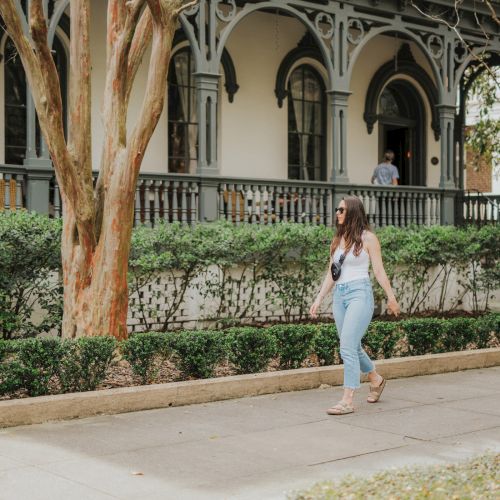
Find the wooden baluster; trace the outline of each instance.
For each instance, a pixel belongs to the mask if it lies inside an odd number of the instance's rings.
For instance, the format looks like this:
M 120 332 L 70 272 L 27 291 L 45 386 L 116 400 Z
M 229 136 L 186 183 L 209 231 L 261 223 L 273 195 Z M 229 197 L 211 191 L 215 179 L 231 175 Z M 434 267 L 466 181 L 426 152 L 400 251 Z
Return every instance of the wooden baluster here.
M 234 204 L 235 222 L 237 226 L 240 225 L 241 219 L 240 206 L 241 208 L 241 185 L 236 183 L 235 188 L 234 196 L 232 196 L 232 199 Z
M 424 196 L 421 192 L 417 193 L 417 209 L 418 225 L 421 225 L 420 226 L 424 224 L 424 211 L 423 202 Z
M 134 225 L 139 225 L 141 222 L 141 212 L 140 193 L 141 185 L 142 181 L 138 180 L 136 188 L 135 205 L 134 221 Z
M 301 187 L 297 187 L 297 197 L 298 195 L 297 204 L 297 222 L 300 223 L 304 223 L 303 199 L 303 188 Z
M 407 193 L 403 192 L 400 192 L 399 196 L 400 216 L 400 226 L 403 227 L 407 226 L 407 220 L 406 201 Z
M 180 216 L 178 202 L 178 197 L 179 181 L 174 181 L 172 184 L 172 217 L 174 222 L 180 222 Z
M 283 215 L 282 222 L 287 222 L 290 218 L 290 203 L 291 205 L 290 196 L 290 187 L 288 186 L 284 186 L 281 190 L 281 194 L 283 202 Z
M 432 195 L 433 194 L 428 194 L 430 195 L 424 195 L 423 204 L 424 221 L 423 224 L 427 226 L 430 226 L 430 206 Z
M 196 182 L 190 182 L 190 203 L 191 207 L 190 216 L 190 224 L 195 225 L 198 221 L 198 212 L 197 208 L 198 204 L 198 186 Z
M 159 189 L 162 181 L 152 180 L 153 196 L 153 208 L 152 225 L 157 226 L 160 220 L 160 198 Z
M 182 225 L 187 225 L 188 218 L 187 217 L 187 195 L 188 185 L 187 181 L 183 181 L 180 183 L 181 195 L 181 221 Z
M 440 224 L 441 220 L 440 218 L 441 200 L 440 194 L 436 193 L 434 196 L 434 224 Z
M 331 228 L 333 221 L 332 211 L 333 203 L 333 193 L 332 189 L 327 188 L 326 205 L 326 225 Z
M 22 189 L 23 177 L 19 175 L 19 179 L 16 179 L 16 183 L 15 187 L 16 191 L 14 194 L 14 198 L 16 201 L 16 210 L 20 210 L 23 206 L 23 193 Z M 49 208 L 48 206 L 47 209 Z
M 433 210 L 434 216 L 434 224 L 440 224 L 440 195 L 436 193 L 434 196 L 434 212 Z
M 274 186 L 274 222 L 277 223 L 287 219 L 285 196 L 286 189 L 281 186 Z
M 324 188 L 320 188 L 319 191 L 318 201 L 319 203 L 319 223 L 326 226 L 325 209 L 324 203 L 326 191 Z
M 61 200 L 59 187 L 57 182 L 54 178 L 53 196 L 54 204 L 54 217 L 56 218 L 60 218 L 61 216 Z
M 406 226 L 410 226 L 412 222 L 411 217 L 411 193 L 407 192 L 405 197 L 406 211 Z
M 381 227 L 385 227 L 387 224 L 386 202 L 386 194 L 383 190 L 379 192 L 380 196 L 380 202 L 379 200 L 380 208 L 380 223 Z
M 149 180 L 144 182 L 144 222 L 147 227 L 152 227 L 151 218 L 151 201 L 150 199 L 151 189 L 153 181 Z
M 395 191 L 394 193 L 393 191 L 393 213 L 394 225 L 397 227 L 401 227 L 400 212 L 399 202 L 400 202 L 399 192 Z
M 284 206 L 288 215 L 288 220 L 291 222 L 297 222 L 296 205 L 298 198 L 296 187 L 290 186 L 285 188 L 284 201 Z
M 4 195 L 4 205 L 5 209 L 9 210 L 11 205 L 10 198 L 10 188 L 11 174 L 5 174 L 4 177 L 5 182 Z
M 417 217 L 416 198 L 416 193 L 410 193 L 411 201 L 411 223 L 413 224 L 417 224 Z
M 305 189 L 306 196 L 305 197 L 305 204 L 304 211 L 306 215 L 306 224 L 308 224 L 312 222 L 312 199 L 311 188 L 307 187 Z
M 370 190 L 368 192 L 367 190 L 368 205 L 368 209 L 367 214 L 368 220 L 371 225 L 376 226 L 376 197 L 374 191 Z
M 261 185 L 259 187 L 259 224 L 262 225 L 265 223 L 264 216 L 265 216 L 264 211 L 264 197 L 265 187 Z
M 394 225 L 393 216 L 393 193 L 394 192 L 390 191 L 386 193 L 387 197 L 387 225 Z

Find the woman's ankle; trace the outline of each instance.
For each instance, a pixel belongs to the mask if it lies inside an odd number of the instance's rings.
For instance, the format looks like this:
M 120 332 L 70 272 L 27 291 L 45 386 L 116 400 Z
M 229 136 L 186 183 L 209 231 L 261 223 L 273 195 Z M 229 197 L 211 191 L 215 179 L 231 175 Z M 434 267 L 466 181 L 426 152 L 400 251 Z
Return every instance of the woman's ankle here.
M 370 382 L 371 383 L 376 386 L 377 385 L 378 385 L 383 382 L 383 377 L 375 371 L 368 373 L 368 378 Z

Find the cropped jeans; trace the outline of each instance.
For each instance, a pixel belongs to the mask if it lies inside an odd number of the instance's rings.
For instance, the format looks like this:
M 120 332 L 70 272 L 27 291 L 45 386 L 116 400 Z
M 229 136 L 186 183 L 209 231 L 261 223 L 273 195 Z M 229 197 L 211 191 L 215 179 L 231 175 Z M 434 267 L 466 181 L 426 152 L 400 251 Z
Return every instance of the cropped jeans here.
M 340 340 L 340 355 L 344 364 L 344 388 L 356 389 L 360 387 L 360 372 L 367 373 L 375 369 L 374 365 L 362 347 L 361 340 L 365 334 L 372 318 L 374 307 L 374 301 L 371 281 L 367 278 L 350 281 L 335 285 L 333 297 L 333 314 Z

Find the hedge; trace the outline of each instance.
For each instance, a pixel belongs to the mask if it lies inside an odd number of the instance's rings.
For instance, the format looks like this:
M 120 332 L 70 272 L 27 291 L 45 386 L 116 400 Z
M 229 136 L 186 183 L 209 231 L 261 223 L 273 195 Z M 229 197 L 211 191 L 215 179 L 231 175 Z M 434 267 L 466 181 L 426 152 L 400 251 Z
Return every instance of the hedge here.
M 62 341 L 57 338 L 41 338 L 5 341 L 0 339 L 0 395 L 7 395 L 21 392 L 29 396 L 93 390 L 101 384 L 120 355 L 129 363 L 133 372 L 142 384 L 155 382 L 159 372 L 167 362 L 178 370 L 184 379 L 213 377 L 220 365 L 230 366 L 235 373 L 254 373 L 268 369 L 271 361 L 282 369 L 299 368 L 309 358 L 308 364 L 326 365 L 340 362 L 338 338 L 334 323 L 300 325 L 277 325 L 266 328 L 234 327 L 227 330 L 185 331 L 174 333 L 139 333 L 119 343 L 113 338 L 101 337 Z M 500 337 L 500 313 L 475 318 L 438 319 L 434 318 L 386 322 L 373 320 L 363 340 L 364 346 L 374 359 L 444 352 L 499 345 Z
M 259 317 L 263 307 L 280 311 L 286 322 L 307 318 L 310 305 L 325 271 L 333 229 L 322 226 L 282 223 L 265 226 L 246 224 L 235 226 L 225 221 L 191 226 L 176 224 L 160 224 L 154 228 L 138 227 L 133 230 L 129 263 L 129 292 L 135 299 L 130 301 L 131 310 L 141 322 L 140 329 L 168 331 L 188 295 L 199 295 L 201 304 L 215 305 L 212 309 L 202 310 L 199 319 L 215 320 L 218 326 L 235 326 L 244 323 L 243 319 Z M 430 309 L 430 295 L 437 296 L 437 313 L 461 308 L 464 301 L 468 301 L 475 312 L 487 312 L 492 293 L 500 288 L 500 225 L 488 225 L 481 228 L 440 226 L 399 228 L 385 227 L 376 231 L 381 243 L 385 266 L 404 312 L 410 315 Z M 60 245 L 61 221 L 22 211 L 0 211 L 0 339 L 25 338 L 61 330 L 62 298 Z M 454 271 L 459 272 L 459 284 L 452 289 L 449 279 Z M 384 294 L 377 285 L 374 290 L 380 300 Z M 258 289 L 270 291 L 264 299 Z M 43 314 L 33 314 L 35 308 L 43 310 Z

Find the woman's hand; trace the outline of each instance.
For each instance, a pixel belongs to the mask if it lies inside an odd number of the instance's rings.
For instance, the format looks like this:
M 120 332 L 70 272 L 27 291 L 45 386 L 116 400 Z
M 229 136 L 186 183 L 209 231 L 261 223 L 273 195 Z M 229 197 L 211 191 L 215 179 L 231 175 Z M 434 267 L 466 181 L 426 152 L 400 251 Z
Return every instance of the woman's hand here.
M 388 311 L 389 309 L 389 314 L 393 314 L 397 317 L 400 313 L 400 307 L 395 297 L 394 296 L 390 298 L 389 298 L 387 303 Z
M 316 318 L 318 310 L 321 304 L 321 300 L 317 298 L 311 306 L 309 312 L 312 318 Z

